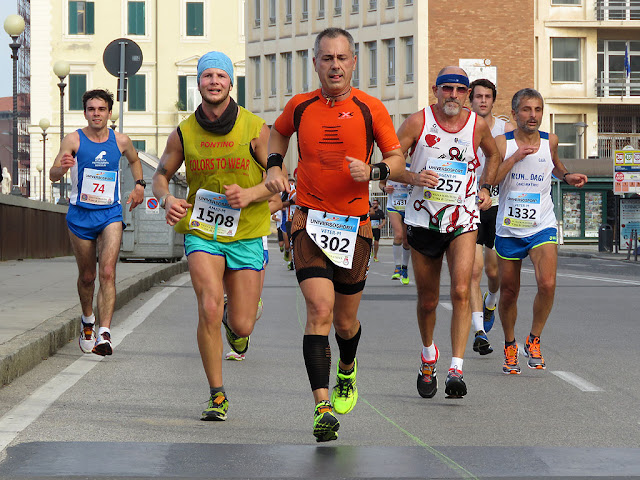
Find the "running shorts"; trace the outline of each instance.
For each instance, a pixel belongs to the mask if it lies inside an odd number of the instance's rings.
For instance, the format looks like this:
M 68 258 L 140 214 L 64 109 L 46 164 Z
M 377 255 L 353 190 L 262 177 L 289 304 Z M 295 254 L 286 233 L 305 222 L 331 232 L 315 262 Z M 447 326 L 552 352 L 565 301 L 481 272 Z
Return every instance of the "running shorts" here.
M 79 238 L 87 240 L 95 240 L 109 224 L 116 222 L 121 222 L 124 230 L 126 226 L 123 221 L 122 208 L 121 204 L 117 203 L 107 208 L 101 209 L 89 209 L 71 204 L 69 206 L 66 218 L 68 229 Z
M 206 240 L 191 234 L 185 234 L 185 238 L 184 242 L 186 255 L 196 252 L 204 252 L 212 255 L 221 256 L 225 258 L 227 268 L 231 270 L 254 270 L 259 271 L 263 270 L 264 256 L 263 242 L 262 237 L 251 239 L 246 239 L 223 243 L 212 240 Z
M 521 260 L 528 256 L 529 250 L 545 244 L 557 244 L 557 228 L 547 228 L 533 235 L 521 238 L 496 236 L 495 247 L 498 256 L 507 260 Z
M 475 235 L 476 231 L 466 232 L 460 234 L 450 233 L 443 233 L 425 228 L 407 225 L 407 240 L 410 246 L 419 253 L 430 258 L 441 258 L 453 240 L 457 237 L 465 233 L 472 233 Z

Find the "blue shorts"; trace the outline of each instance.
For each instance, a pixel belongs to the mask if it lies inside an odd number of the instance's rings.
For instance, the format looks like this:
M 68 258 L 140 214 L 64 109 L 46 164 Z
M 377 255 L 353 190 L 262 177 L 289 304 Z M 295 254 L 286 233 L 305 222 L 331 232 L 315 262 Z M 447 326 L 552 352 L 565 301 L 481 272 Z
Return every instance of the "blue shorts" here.
M 557 228 L 548 228 L 530 236 L 521 238 L 496 236 L 495 241 L 495 250 L 499 257 L 508 260 L 521 260 L 528 256 L 529 250 L 545 244 L 557 244 Z
M 95 240 L 108 225 L 115 222 L 121 222 L 124 230 L 126 225 L 123 223 L 122 205 L 118 203 L 107 208 L 95 209 L 89 209 L 74 205 L 69 205 L 66 219 L 69 230 L 79 238 L 87 240 Z
M 386 212 L 392 212 L 400 214 L 403 219 L 405 218 L 405 211 L 399 211 L 395 209 L 392 207 L 387 206 L 386 210 L 388 211 Z
M 262 238 L 239 240 L 231 242 L 225 243 L 212 240 L 206 240 L 191 234 L 186 234 L 184 239 L 185 253 L 187 256 L 194 252 L 204 252 L 212 255 L 221 256 L 225 258 L 227 268 L 233 270 L 254 270 L 259 271 L 263 270 L 264 252 Z

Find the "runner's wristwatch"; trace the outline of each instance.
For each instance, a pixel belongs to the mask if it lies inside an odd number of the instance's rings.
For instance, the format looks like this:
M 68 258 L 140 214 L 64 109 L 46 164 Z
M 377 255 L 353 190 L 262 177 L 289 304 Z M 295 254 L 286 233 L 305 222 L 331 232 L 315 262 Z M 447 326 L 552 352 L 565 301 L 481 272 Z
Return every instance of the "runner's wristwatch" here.
M 138 179 L 140 180 L 136 180 L 135 184 L 137 185 L 141 185 L 144 189 L 146 187 L 146 183 L 144 179 Z

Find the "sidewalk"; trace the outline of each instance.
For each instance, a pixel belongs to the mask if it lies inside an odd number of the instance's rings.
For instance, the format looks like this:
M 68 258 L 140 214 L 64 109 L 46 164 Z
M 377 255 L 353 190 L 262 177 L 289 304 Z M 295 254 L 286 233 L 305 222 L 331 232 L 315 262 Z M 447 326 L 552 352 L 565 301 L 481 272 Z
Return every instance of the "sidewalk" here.
M 42 361 L 70 340 L 75 340 L 78 334 L 78 322 L 81 312 L 76 288 L 77 268 L 73 256 L 49 259 L 0 262 L 0 385 L 7 384 Z M 187 270 L 187 260 L 174 264 L 150 263 L 117 263 L 117 287 L 116 309 L 121 307 L 136 296 L 157 283 Z M 559 245 L 559 256 L 569 257 L 599 258 L 626 262 L 627 252 L 611 253 L 599 253 L 596 245 Z M 392 239 L 380 239 L 381 249 L 392 245 Z M 272 235 L 269 242 L 274 249 L 278 242 Z
M 77 279 L 77 269 L 74 257 L 61 257 L 49 259 L 0 262 L 0 386 L 8 383 L 33 367 L 69 341 L 76 338 L 79 332 L 78 322 L 81 312 L 76 285 Z M 187 271 L 187 261 L 183 260 L 175 264 L 153 263 L 118 263 L 116 273 L 116 310 L 157 283 L 168 279 L 174 275 Z

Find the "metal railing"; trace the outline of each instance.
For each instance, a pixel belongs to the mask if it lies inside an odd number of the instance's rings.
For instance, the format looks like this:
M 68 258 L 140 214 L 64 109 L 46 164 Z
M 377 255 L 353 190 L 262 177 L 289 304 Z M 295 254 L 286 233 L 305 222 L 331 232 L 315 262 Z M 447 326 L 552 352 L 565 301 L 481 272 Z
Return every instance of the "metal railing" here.
M 598 158 L 606 158 L 613 159 L 615 150 L 620 150 L 629 144 L 634 149 L 640 149 L 640 133 L 631 134 L 611 133 L 610 134 L 604 133 L 598 133 Z
M 619 71 L 615 71 L 606 76 L 604 72 L 601 72 L 595 83 L 596 96 L 601 97 L 640 96 L 640 72 L 631 72 L 630 77 L 626 77 L 625 72 Z
M 596 0 L 595 5 L 596 20 L 640 20 L 640 0 Z

